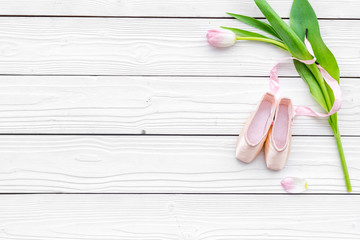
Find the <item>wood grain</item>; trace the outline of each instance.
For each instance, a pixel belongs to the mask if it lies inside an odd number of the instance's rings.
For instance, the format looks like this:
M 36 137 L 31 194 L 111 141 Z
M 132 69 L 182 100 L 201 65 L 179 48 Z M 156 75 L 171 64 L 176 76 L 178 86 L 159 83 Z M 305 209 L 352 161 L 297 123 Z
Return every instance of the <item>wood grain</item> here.
M 0 193 L 33 192 L 100 193 L 110 192 L 115 193 L 284 193 L 279 181 L 284 177 L 289 176 L 301 177 L 309 180 L 309 193 L 345 193 L 345 187 L 336 145 L 334 139 L 329 137 L 293 137 L 292 150 L 287 166 L 284 170 L 277 172 L 266 169 L 262 153 L 252 164 L 244 164 L 236 160 L 234 156 L 234 150 L 237 137 L 191 136 L 75 136 L 1 136 L 0 137 L 0 163 L 1 167 L 0 176 Z M 353 193 L 360 193 L 360 151 L 359 147 L 360 137 L 343 138 L 343 142 L 353 186 Z
M 247 165 L 234 160 L 235 136 L 209 136 L 236 134 L 262 94 L 267 90 L 267 77 L 270 69 L 278 59 L 287 55 L 274 47 L 252 42 L 242 42 L 230 49 L 214 49 L 207 44 L 204 35 L 208 29 L 223 25 L 250 29 L 234 20 L 226 19 L 226 10 L 261 18 L 252 0 L 182 0 L 109 0 L 0 0 L 0 240 L 7 240 L 100 240 L 126 239 L 130 240 L 179 239 L 195 240 L 282 239 L 294 240 L 307 239 L 360 239 L 360 148 L 359 85 L 360 41 L 359 0 L 332 1 L 310 0 L 318 16 L 325 41 L 337 57 L 341 69 L 344 104 L 339 117 L 345 152 L 355 195 L 326 195 L 346 192 L 335 142 L 331 135 L 326 121 L 303 118 L 296 119 L 293 131 L 294 135 L 317 135 L 293 137 L 292 152 L 287 166 L 283 171 L 275 172 L 266 169 L 262 153 L 253 163 Z M 307 92 L 307 88 L 300 78 L 281 78 L 284 95 L 290 95 L 296 104 L 316 105 Z M 278 182 L 285 176 L 307 177 L 309 184 L 308 195 L 286 195 Z M 289 17 L 290 4 L 279 0 L 268 0 L 281 17 Z M 282 76 L 297 76 L 290 62 L 279 69 Z M 183 136 L 183 134 L 211 134 L 208 136 Z M 63 136 L 58 134 L 90 134 L 86 135 Z M 115 134 L 110 136 L 95 136 L 91 134 Z M 146 134 L 179 134 L 174 136 Z M 68 193 L 54 195 L 41 193 Z
M 180 17 L 226 17 L 225 12 L 235 12 L 255 17 L 261 17 L 263 16 L 257 8 L 253 0 L 225 0 L 220 1 L 216 0 L 183 0 L 180 2 L 176 0 L 154 0 L 150 1 L 144 0 L 123 0 L 119 1 L 111 0 L 88 0 L 84 1 L 62 0 L 33 0 L 30 5 L 29 0 L 0 0 L 0 15 L 25 15 L 84 16 L 122 16 Z M 356 0 L 331 1 L 331 5 L 327 0 L 312 0 L 310 1 L 319 18 L 359 18 L 358 10 L 360 9 L 360 3 Z M 281 17 L 289 17 L 291 1 L 286 2 L 279 0 L 267 0 Z
M 75 240 L 122 239 L 135 240 L 142 239 L 147 240 L 160 239 L 164 240 L 187 239 L 205 239 L 212 240 L 227 239 L 252 239 L 261 240 L 265 239 L 294 240 L 324 240 L 333 239 L 352 240 L 360 238 L 360 196 L 275 196 L 257 195 L 253 196 L 185 195 L 19 195 L 8 196 L 0 196 L 0 223 L 1 227 L 0 238 L 6 240 L 41 240 L 58 239 Z
M 0 62 L 0 74 L 17 74 L 40 75 L 44 74 L 67 75 L 194 75 L 217 76 L 268 76 L 269 71 L 279 58 L 288 56 L 285 52 L 272 46 L 253 42 L 242 42 L 232 48 L 224 49 L 215 49 L 206 42 L 205 35 L 208 29 L 222 25 L 229 26 L 242 26 L 236 20 L 224 19 L 162 19 L 150 19 L 82 18 L 31 18 L 27 17 L 19 18 L 2 17 L 0 23 L 0 37 L 1 41 Z M 360 21 L 334 21 L 324 20 L 320 22 L 325 41 L 333 51 L 338 60 L 343 77 L 360 77 L 358 67 L 360 60 L 360 29 Z M 290 60 L 280 70 L 281 76 L 298 76 Z
M 199 134 L 206 135 L 213 134 L 222 135 L 226 134 L 237 135 L 251 112 L 253 111 L 264 93 L 268 90 L 268 77 L 131 77 L 121 76 L 117 77 L 45 76 L 0 76 L 0 133 L 19 133 L 36 134 L 40 133 L 127 134 Z M 359 79 L 343 78 L 342 83 L 344 105 L 339 114 L 339 122 L 341 133 L 345 135 L 360 135 L 360 114 L 355 114 L 360 112 Z M 291 97 L 295 105 L 309 105 L 322 112 L 308 92 L 308 86 L 299 78 L 281 78 L 282 95 Z M 326 119 L 320 119 L 305 117 L 298 117 L 293 124 L 293 135 L 331 135 L 332 133 Z

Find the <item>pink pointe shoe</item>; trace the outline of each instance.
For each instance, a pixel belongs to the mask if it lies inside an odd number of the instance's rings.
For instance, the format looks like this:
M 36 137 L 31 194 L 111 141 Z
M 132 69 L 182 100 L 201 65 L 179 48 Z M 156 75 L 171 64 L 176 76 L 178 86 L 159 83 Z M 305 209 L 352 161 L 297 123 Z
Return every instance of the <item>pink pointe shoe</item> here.
M 242 162 L 249 163 L 254 160 L 261 150 L 263 146 L 274 117 L 276 107 L 276 103 L 275 96 L 270 93 L 266 93 L 263 97 L 256 110 L 250 116 L 238 137 L 238 140 L 236 146 L 236 158 Z
M 273 126 L 270 129 L 266 140 L 265 147 L 265 159 L 266 165 L 269 169 L 274 170 L 279 170 L 283 169 L 287 161 L 290 152 L 291 144 L 291 132 L 292 120 L 294 112 L 293 106 L 290 99 L 286 98 L 282 98 L 279 102 L 277 109 Z

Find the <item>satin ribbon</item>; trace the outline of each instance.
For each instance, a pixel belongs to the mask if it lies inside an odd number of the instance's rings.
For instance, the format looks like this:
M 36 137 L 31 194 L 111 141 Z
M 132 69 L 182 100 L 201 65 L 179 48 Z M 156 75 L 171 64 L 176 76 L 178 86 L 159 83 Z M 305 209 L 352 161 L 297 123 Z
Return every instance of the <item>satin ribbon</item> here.
M 318 64 L 317 66 L 326 83 L 327 83 L 333 92 L 335 100 L 333 105 L 330 111 L 326 114 L 317 112 L 313 110 L 309 107 L 300 105 L 295 107 L 294 112 L 294 116 L 304 116 L 323 117 L 327 117 L 339 111 L 341 107 L 342 103 L 342 93 L 339 85 L 337 81 L 333 78 L 330 75 L 327 71 Z M 301 60 L 297 58 L 293 57 L 287 57 L 279 60 L 271 70 L 270 73 L 270 89 L 272 93 L 277 94 L 280 88 L 278 75 L 277 71 L 278 65 L 286 60 L 293 59 L 301 62 L 308 65 L 312 64 L 316 62 L 316 58 L 309 60 Z M 305 40 L 304 42 L 310 54 L 314 56 L 312 48 L 310 43 L 305 36 Z

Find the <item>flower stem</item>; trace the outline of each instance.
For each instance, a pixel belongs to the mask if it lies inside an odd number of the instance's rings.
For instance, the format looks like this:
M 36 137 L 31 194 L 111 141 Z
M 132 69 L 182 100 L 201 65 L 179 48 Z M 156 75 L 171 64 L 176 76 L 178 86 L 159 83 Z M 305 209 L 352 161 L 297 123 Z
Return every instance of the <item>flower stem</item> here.
M 239 40 L 249 40 L 260 41 L 270 43 L 275 45 L 283 49 L 288 51 L 288 49 L 285 44 L 279 41 L 272 39 L 268 38 L 252 37 L 241 37 L 237 36 L 236 39 Z
M 345 181 L 347 190 L 347 192 L 351 192 L 352 190 L 352 188 L 349 175 L 347 166 L 344 153 L 341 139 L 341 135 L 340 135 L 337 123 L 333 124 L 335 123 L 331 121 L 333 119 L 329 119 L 329 123 L 333 131 L 334 135 L 337 145 L 341 163 Z
M 329 123 L 333 131 L 334 135 L 336 141 L 343 172 L 347 190 L 349 192 L 353 191 L 352 190 L 352 188 L 349 175 L 344 152 L 341 139 L 341 136 L 338 128 L 337 113 L 335 113 L 329 117 Z M 325 102 L 326 102 L 328 108 L 327 111 L 329 112 L 332 107 L 333 102 L 330 97 L 329 93 L 326 87 L 325 82 L 323 78 L 320 73 L 320 72 L 314 64 L 310 65 L 306 65 L 309 69 L 313 73 L 319 84 L 325 98 Z
M 315 78 L 319 84 L 319 85 L 321 89 L 327 105 L 327 109 L 325 109 L 329 112 L 331 110 L 333 103 L 330 98 L 329 94 L 326 87 L 324 79 L 315 63 L 314 64 L 308 65 L 306 65 L 308 68 L 313 74 Z

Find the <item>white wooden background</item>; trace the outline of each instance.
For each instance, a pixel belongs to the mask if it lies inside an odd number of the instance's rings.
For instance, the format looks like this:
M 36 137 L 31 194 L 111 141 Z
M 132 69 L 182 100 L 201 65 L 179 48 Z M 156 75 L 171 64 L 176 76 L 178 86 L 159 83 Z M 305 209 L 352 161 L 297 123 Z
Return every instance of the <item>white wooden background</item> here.
M 342 173 L 335 143 L 326 120 L 299 118 L 294 121 L 292 152 L 287 166 L 283 171 L 273 172 L 266 169 L 262 155 L 249 165 L 235 161 L 234 154 L 236 137 L 246 119 L 268 87 L 268 72 L 273 64 L 287 53 L 268 45 L 251 42 L 242 42 L 232 48 L 220 50 L 207 45 L 205 35 L 207 30 L 220 25 L 249 28 L 225 15 L 227 11 L 262 17 L 252 0 L 80 0 L 0 0 L 0 240 L 99 239 L 103 240 L 122 239 L 172 240 L 305 239 L 360 239 L 360 0 L 329 1 L 325 0 L 310 0 L 318 15 L 324 39 L 338 59 L 341 70 L 344 105 L 338 117 L 354 193 L 346 194 Z M 283 95 L 291 96 L 296 104 L 308 104 L 317 107 L 309 94 L 306 86 L 289 62 L 280 70 Z M 284 193 L 279 182 L 284 176 L 295 176 L 309 179 L 309 190 L 303 195 L 289 195 Z M 281 17 L 288 18 L 291 1 L 268 0 Z

